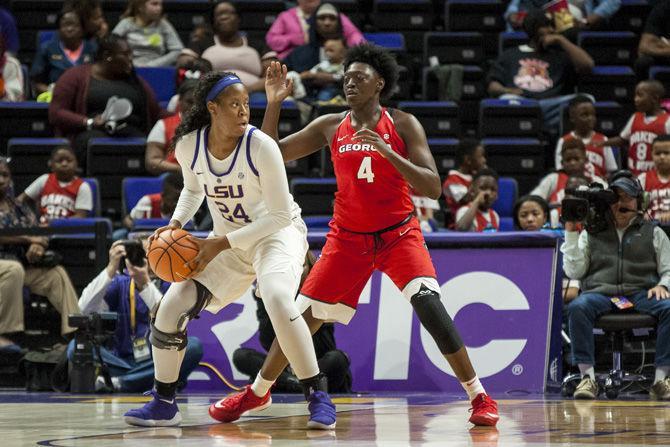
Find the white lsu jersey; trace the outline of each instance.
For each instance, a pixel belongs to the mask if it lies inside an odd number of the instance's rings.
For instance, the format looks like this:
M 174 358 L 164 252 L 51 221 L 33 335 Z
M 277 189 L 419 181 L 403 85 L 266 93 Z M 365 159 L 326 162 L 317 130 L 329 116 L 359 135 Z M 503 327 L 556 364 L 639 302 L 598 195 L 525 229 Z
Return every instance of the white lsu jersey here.
M 280 151 L 273 139 L 253 126 L 247 125 L 244 135 L 240 138 L 234 151 L 224 160 L 217 160 L 207 150 L 209 127 L 202 128 L 187 135 L 179 141 L 176 147 L 176 154 L 185 176 L 194 176 L 205 195 L 213 222 L 215 235 L 224 235 L 250 224 L 269 213 L 263 195 L 259 173 L 257 169 L 259 158 L 271 151 Z M 289 194 L 291 203 L 291 219 L 299 218 L 301 210 Z

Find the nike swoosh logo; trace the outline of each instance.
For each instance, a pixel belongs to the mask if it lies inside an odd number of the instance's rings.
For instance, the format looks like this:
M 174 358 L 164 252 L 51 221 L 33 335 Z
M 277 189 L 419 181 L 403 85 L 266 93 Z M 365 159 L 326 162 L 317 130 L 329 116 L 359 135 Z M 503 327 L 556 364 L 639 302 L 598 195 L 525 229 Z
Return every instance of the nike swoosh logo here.
M 218 401 L 214 404 L 215 408 L 219 408 L 220 409 L 224 408 L 222 404 L 223 400 L 219 400 L 221 401 Z
M 169 404 L 173 404 L 174 403 L 174 399 L 172 400 L 159 399 L 159 400 Z
M 337 142 L 339 142 L 347 138 L 348 136 L 349 135 L 342 137 L 341 138 L 337 138 Z
M 399 233 L 399 236 L 403 236 L 405 234 L 412 229 L 410 228 L 408 228 L 404 230 Z
M 298 316 L 291 318 L 290 317 L 290 322 L 292 322 L 298 319 L 298 317 L 299 319 L 301 315 L 298 315 Z

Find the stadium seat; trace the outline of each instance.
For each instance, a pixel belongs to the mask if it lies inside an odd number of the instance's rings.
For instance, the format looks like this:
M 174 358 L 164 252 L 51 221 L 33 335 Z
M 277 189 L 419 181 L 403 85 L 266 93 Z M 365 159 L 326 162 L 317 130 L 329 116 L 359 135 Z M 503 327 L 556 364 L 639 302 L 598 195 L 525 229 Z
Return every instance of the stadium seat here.
M 303 216 L 322 215 L 332 215 L 333 209 L 334 196 L 337 186 L 335 178 L 294 178 L 290 183 L 291 192 L 296 202 L 301 207 Z
M 172 96 L 176 93 L 176 69 L 173 67 L 136 67 L 136 73 L 149 84 L 153 90 L 156 97 L 157 101 L 169 101 Z
M 29 101 L 23 102 L 0 102 L 0 148 L 5 148 L 7 142 L 10 138 L 27 137 L 33 138 L 42 137 L 53 137 L 53 130 L 48 121 L 48 103 Z
M 535 186 L 540 176 L 545 173 L 545 150 L 543 145 L 539 140 L 532 138 L 483 138 L 482 143 L 486 151 L 487 164 L 498 172 L 499 176 L 508 176 L 513 177 L 518 181 L 520 191 L 527 191 Z
M 375 28 L 382 31 L 389 30 L 395 31 L 412 30 L 428 30 L 432 28 L 433 23 L 433 6 L 430 0 L 374 0 L 373 9 L 373 13 L 371 19 Z
M 162 190 L 163 177 L 128 177 L 123 179 L 122 188 L 122 201 L 124 213 L 129 214 L 132 209 L 144 195 L 151 194 L 160 193 Z
M 30 64 L 31 61 L 37 47 L 37 35 L 40 30 L 56 29 L 58 27 L 57 20 L 58 15 L 63 5 L 63 0 L 13 0 L 11 3 L 11 11 L 15 18 L 19 33 L 20 53 L 20 58 L 21 62 Z
M 578 38 L 578 45 L 590 54 L 596 65 L 630 65 L 634 62 L 638 43 L 638 38 L 634 33 L 629 31 L 611 32 L 580 32 Z
M 505 21 L 504 16 L 505 4 L 499 0 L 446 0 L 444 7 L 444 16 L 445 20 L 444 24 L 445 30 L 454 32 L 473 31 L 482 33 L 483 37 L 484 52 L 488 57 L 493 57 L 497 54 L 498 40 L 498 34 L 505 29 Z
M 626 66 L 595 66 L 590 74 L 583 75 L 579 76 L 578 87 L 579 91 L 593 95 L 597 101 L 616 101 L 624 105 L 633 103 L 634 90 L 636 82 L 635 74 L 631 68 Z
M 405 45 L 405 39 L 403 33 L 364 33 L 364 36 L 367 41 L 373 43 L 377 45 L 385 48 L 390 51 L 397 52 L 404 52 L 406 48 Z
M 11 160 L 11 166 L 15 192 L 18 194 L 24 190 L 31 182 L 41 175 L 49 172 L 48 163 L 51 153 L 56 147 L 63 146 L 70 146 L 69 140 L 61 138 L 11 138 L 8 143 L 7 148 L 7 154 Z
M 56 35 L 58 31 L 56 30 L 41 30 L 37 32 L 37 50 L 43 44 L 50 41 Z
M 521 31 L 514 32 L 503 32 L 499 34 L 498 49 L 498 54 L 502 54 L 506 49 L 514 47 L 528 43 L 528 37 L 526 33 Z
M 479 119 L 480 123 L 479 132 L 481 137 L 505 136 L 524 137 L 538 137 L 542 128 L 542 115 L 541 110 L 537 101 L 528 99 L 514 99 L 510 100 L 496 99 L 483 99 L 480 104 L 480 110 Z
M 302 126 L 300 118 L 300 111 L 294 101 L 287 100 L 282 103 L 281 113 L 278 128 L 279 136 L 282 137 L 297 132 Z M 259 128 L 261 127 L 266 106 L 266 101 L 252 101 L 250 104 L 250 118 L 251 124 Z
M 88 184 L 91 189 L 93 201 L 93 209 L 88 213 L 88 217 L 94 218 L 99 216 L 100 218 L 101 210 L 100 187 L 96 178 L 82 178 Z
M 421 122 L 428 138 L 437 138 L 460 135 L 460 125 L 458 117 L 458 107 L 456 103 L 447 101 L 448 102 L 427 101 L 423 102 L 409 101 L 407 102 L 401 102 L 397 105 L 399 109 L 412 114 Z
M 608 136 L 615 136 L 622 130 L 629 117 L 625 110 L 619 103 L 612 101 L 601 101 L 594 104 L 596 111 L 597 122 L 595 130 Z M 561 127 L 560 134 L 564 135 L 572 130 L 572 126 L 569 120 L 569 107 L 565 106 L 562 111 Z
M 210 25 L 210 12 L 211 6 L 209 2 L 201 0 L 165 0 L 163 3 L 163 11 L 167 14 L 168 19 L 175 29 L 181 35 L 190 33 L 196 26 L 205 24 Z M 107 4 L 105 4 L 105 12 L 107 12 Z
M 506 217 L 511 218 L 513 214 L 513 207 L 518 197 L 518 185 L 516 180 L 511 177 L 500 177 L 498 181 L 498 198 L 493 205 L 493 209 L 498 213 L 501 218 Z
M 651 6 L 647 0 L 621 0 L 621 5 L 613 17 L 611 17 L 608 23 L 608 28 L 612 30 L 619 30 L 632 31 L 639 34 L 643 29 L 646 18 L 651 10 Z
M 362 2 L 358 0 L 330 0 L 327 2 L 334 5 L 340 13 L 344 14 L 360 29 L 364 28 L 364 23 L 367 13 L 372 12 L 366 6 L 366 2 Z M 370 1 L 369 7 L 372 6 Z
M 438 172 L 442 178 L 446 177 L 449 171 L 456 168 L 456 150 L 459 140 L 452 138 L 432 138 L 428 140 L 428 144 L 437 166 Z
M 665 86 L 666 92 L 666 96 L 670 95 L 670 66 L 652 66 L 649 70 L 649 75 L 650 79 L 654 79 L 659 81 Z
M 438 64 L 480 65 L 484 60 L 484 51 L 482 34 L 477 32 L 429 32 L 424 34 L 424 43 L 423 62 L 424 66 L 432 65 L 433 58 L 437 58 Z
M 500 216 L 499 229 L 500 232 L 515 231 L 513 217 L 504 217 Z

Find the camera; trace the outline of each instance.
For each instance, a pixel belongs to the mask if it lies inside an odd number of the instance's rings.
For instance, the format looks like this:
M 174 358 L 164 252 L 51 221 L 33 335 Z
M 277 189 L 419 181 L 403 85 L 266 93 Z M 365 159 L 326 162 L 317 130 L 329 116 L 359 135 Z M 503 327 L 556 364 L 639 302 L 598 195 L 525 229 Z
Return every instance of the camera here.
M 88 315 L 72 314 L 68 315 L 68 325 L 77 328 L 74 339 L 75 347 L 72 358 L 72 370 L 70 374 L 70 390 L 74 393 L 91 393 L 95 391 L 96 368 L 94 357 L 94 349 L 100 359 L 99 348 L 111 339 L 116 329 L 118 316 L 116 312 L 101 312 Z
M 588 186 L 581 186 L 577 188 L 569 188 L 565 190 L 566 194 L 572 196 L 564 199 L 561 203 L 561 219 L 563 222 L 570 221 L 583 221 L 585 224 L 585 229 L 590 233 L 597 233 L 606 229 L 609 216 L 610 206 L 618 201 L 618 197 L 614 191 L 608 189 L 604 189 L 602 185 L 598 183 L 592 183 Z
M 120 243 L 125 247 L 126 254 L 125 258 L 123 258 L 119 264 L 119 272 L 123 274 L 123 269 L 125 268 L 125 264 L 124 259 L 128 260 L 130 264 L 134 266 L 140 267 L 145 266 L 146 254 L 142 245 L 141 241 L 135 240 L 125 240 Z

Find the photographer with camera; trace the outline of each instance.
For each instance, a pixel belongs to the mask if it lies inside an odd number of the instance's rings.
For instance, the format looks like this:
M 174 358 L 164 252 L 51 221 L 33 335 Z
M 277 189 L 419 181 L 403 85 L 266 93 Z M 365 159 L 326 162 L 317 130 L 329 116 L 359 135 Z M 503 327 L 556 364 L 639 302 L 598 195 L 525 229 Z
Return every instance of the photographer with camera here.
M 597 317 L 618 309 L 634 308 L 639 312 L 652 315 L 658 319 L 656 353 L 656 369 L 654 383 L 650 391 L 650 399 L 670 400 L 670 300 L 670 241 L 662 230 L 644 218 L 646 196 L 638 180 L 628 171 L 622 170 L 612 176 L 609 189 L 593 187 L 570 191 L 574 198 L 564 200 L 562 206 L 565 225 L 565 241 L 562 245 L 563 268 L 568 278 L 581 280 L 581 293 L 567 308 L 573 362 L 578 365 L 582 378 L 574 393 L 574 397 L 580 399 L 595 399 L 598 394 L 598 386 L 595 380 L 593 327 Z M 577 232 L 580 222 L 584 223 L 586 230 Z
M 84 290 L 79 301 L 79 306 L 85 315 L 109 311 L 118 313 L 118 318 L 111 348 L 100 347 L 102 360 L 108 366 L 114 391 L 129 392 L 141 392 L 149 389 L 153 386 L 154 369 L 150 345 L 147 341 L 151 311 L 161 299 L 170 284 L 153 278 L 149 271 L 145 253 L 148 243 L 147 238 L 141 240 L 117 241 L 110 248 L 108 265 Z M 201 341 L 194 337 L 188 337 L 188 344 L 184 352 L 184 357 L 179 378 L 180 387 L 185 385 L 189 374 L 195 369 L 203 354 Z M 74 352 L 74 342 L 68 348 L 68 358 L 72 361 Z M 102 385 L 103 381 L 99 377 L 98 384 Z

